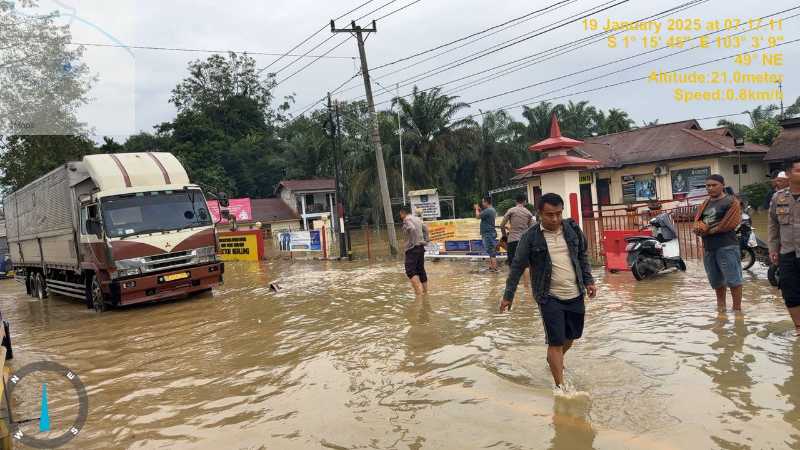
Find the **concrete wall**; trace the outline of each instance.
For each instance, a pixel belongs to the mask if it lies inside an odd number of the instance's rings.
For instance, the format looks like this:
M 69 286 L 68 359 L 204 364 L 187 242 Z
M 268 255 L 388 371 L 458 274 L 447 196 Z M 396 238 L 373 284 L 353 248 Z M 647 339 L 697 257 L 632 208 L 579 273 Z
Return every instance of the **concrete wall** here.
M 719 172 L 725 179 L 727 185 L 733 187 L 734 191 L 738 193 L 742 187 L 757 183 L 768 181 L 768 164 L 762 160 L 762 155 L 745 157 L 743 154 L 741 164 L 747 166 L 747 173 L 741 173 L 741 187 L 739 181 L 739 175 L 734 173 L 734 166 L 739 164 L 739 160 L 737 156 L 719 158 Z

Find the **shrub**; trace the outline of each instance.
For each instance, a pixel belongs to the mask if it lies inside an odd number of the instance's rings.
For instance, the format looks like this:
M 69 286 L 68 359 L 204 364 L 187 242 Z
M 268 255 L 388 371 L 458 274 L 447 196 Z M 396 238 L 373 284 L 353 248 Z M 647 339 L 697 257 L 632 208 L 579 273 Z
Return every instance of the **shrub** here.
M 500 201 L 496 206 L 496 210 L 498 215 L 501 216 L 505 214 L 508 210 L 509 209 L 515 206 L 516 202 L 512 199 L 507 199 Z
M 763 205 L 770 190 L 770 182 L 763 182 L 748 185 L 743 187 L 741 190 L 741 195 L 745 201 L 747 201 L 752 207 L 757 208 L 761 207 Z

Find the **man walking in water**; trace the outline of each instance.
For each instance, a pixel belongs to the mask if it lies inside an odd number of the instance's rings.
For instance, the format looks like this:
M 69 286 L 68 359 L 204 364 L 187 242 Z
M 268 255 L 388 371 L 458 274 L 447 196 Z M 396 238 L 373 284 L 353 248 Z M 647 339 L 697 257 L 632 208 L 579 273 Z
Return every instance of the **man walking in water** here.
M 796 160 L 791 164 L 789 176 L 790 184 L 788 188 L 778 191 L 773 197 L 769 212 L 768 231 L 770 257 L 773 263 L 779 266 L 780 278 L 780 287 L 785 304 L 794 323 L 796 336 L 800 337 L 800 233 L 798 229 L 800 225 L 800 160 Z
M 405 247 L 405 271 L 416 294 L 420 295 L 428 292 L 428 280 L 424 265 L 425 251 L 425 246 L 428 240 L 428 227 L 419 217 L 412 215 L 408 206 L 402 206 L 400 209 L 400 217 L 402 221 L 402 228 L 406 233 L 407 237 Z
M 506 232 L 506 226 L 509 225 L 507 241 L 507 253 L 508 257 L 507 262 L 509 267 L 514 258 L 519 241 L 523 233 L 532 226 L 534 221 L 533 214 L 524 206 L 527 200 L 526 194 L 519 194 L 516 198 L 516 206 L 509 209 L 504 216 L 500 226 L 503 231 Z
M 549 193 L 542 196 L 538 206 L 541 223 L 535 225 L 523 233 L 516 250 L 516 255 L 511 265 L 504 295 L 500 305 L 501 312 L 510 310 L 519 281 L 526 267 L 530 267 L 533 298 L 538 302 L 547 341 L 547 358 L 556 388 L 560 392 L 565 392 L 563 369 L 565 353 L 570 349 L 574 341 L 582 336 L 585 311 L 585 295 L 594 298 L 597 292 L 587 255 L 587 239 L 573 219 L 563 219 L 564 201 L 558 194 Z
M 481 204 L 482 208 L 478 205 L 474 205 L 476 218 L 480 219 L 480 232 L 484 248 L 489 256 L 489 271 L 494 272 L 498 271 L 496 258 L 497 234 L 495 227 L 496 216 L 496 212 L 492 205 L 492 200 L 488 197 L 484 197 Z
M 718 310 L 722 311 L 726 310 L 726 290 L 730 288 L 734 311 L 741 311 L 742 291 L 743 283 L 741 261 L 741 252 L 735 230 L 741 222 L 741 207 L 739 201 L 733 196 L 725 193 L 725 180 L 721 175 L 713 174 L 706 179 L 706 187 L 709 197 L 698 209 L 695 217 L 694 230 L 695 234 L 702 237 L 704 249 L 704 264 L 709 283 L 716 293 L 717 305 Z

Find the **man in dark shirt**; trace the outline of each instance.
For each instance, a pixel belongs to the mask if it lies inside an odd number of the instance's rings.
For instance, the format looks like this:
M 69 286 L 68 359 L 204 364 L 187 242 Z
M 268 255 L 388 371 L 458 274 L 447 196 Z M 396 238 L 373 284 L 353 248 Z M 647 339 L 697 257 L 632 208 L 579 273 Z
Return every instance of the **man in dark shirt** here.
M 489 271 L 494 272 L 498 271 L 496 259 L 497 233 L 495 226 L 496 218 L 496 211 L 492 206 L 492 199 L 489 197 L 484 197 L 481 204 L 482 208 L 474 204 L 476 218 L 480 219 L 480 232 L 484 248 L 489 256 Z
M 725 181 L 721 175 L 715 174 L 708 177 L 705 184 L 710 198 L 704 202 L 698 210 L 695 218 L 694 229 L 695 234 L 702 237 L 704 249 L 704 265 L 710 285 L 715 290 L 717 299 L 717 306 L 719 310 L 726 310 L 726 288 L 730 289 L 733 300 L 733 311 L 741 311 L 742 289 L 743 284 L 741 262 L 741 252 L 735 230 L 741 222 L 741 207 L 736 197 L 725 192 Z

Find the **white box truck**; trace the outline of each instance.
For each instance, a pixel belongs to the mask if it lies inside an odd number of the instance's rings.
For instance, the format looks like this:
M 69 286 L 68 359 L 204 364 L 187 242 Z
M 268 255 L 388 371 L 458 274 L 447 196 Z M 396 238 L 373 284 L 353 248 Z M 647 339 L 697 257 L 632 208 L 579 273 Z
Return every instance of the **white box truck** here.
M 13 268 L 30 295 L 43 298 L 52 293 L 83 299 L 87 306 L 100 311 L 108 307 L 170 299 L 209 289 L 222 282 L 224 266 L 216 257 L 218 245 L 214 225 L 201 189 L 191 183 L 184 168 L 172 154 L 157 152 L 102 154 L 85 156 L 82 161 L 69 162 L 7 196 L 4 201 L 7 239 Z

